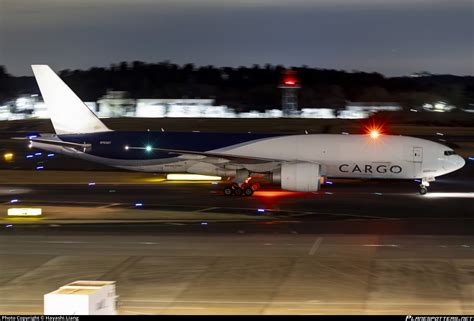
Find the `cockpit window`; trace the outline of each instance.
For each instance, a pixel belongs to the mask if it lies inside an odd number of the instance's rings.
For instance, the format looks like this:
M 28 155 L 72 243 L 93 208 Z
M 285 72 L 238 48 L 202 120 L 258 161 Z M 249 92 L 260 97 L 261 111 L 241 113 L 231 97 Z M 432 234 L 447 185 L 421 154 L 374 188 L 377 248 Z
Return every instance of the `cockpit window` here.
M 447 156 L 454 155 L 457 154 L 453 151 L 444 151 L 444 155 Z

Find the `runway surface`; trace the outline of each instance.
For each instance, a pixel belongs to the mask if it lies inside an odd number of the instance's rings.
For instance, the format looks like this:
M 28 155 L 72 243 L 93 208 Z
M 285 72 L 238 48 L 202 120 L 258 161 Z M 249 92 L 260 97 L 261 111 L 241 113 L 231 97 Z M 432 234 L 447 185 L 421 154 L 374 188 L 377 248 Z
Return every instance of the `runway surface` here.
M 474 314 L 474 162 L 469 161 L 462 170 L 440 178 L 430 188 L 430 194 L 418 195 L 416 182 L 335 180 L 317 193 L 291 193 L 268 187 L 257 192 L 254 197 L 224 197 L 221 191 L 222 186 L 205 182 L 196 183 L 153 181 L 140 177 L 129 180 L 122 173 L 84 172 L 66 184 L 58 184 L 54 172 L 43 171 L 41 180 L 35 171 L 0 176 L 0 314 L 42 314 L 43 295 L 75 280 L 116 280 L 120 314 L 445 314 Z M 9 207 L 39 206 L 43 208 L 43 218 L 8 217 L 5 212 Z M 96 177 L 97 183 L 89 185 Z

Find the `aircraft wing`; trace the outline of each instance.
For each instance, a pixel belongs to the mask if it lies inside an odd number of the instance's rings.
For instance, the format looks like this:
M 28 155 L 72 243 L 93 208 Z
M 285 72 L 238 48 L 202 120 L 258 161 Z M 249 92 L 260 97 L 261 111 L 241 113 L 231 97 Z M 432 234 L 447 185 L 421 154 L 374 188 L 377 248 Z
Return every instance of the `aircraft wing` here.
M 129 147 L 126 149 L 134 149 L 141 150 L 167 152 L 171 154 L 177 154 L 181 155 L 185 157 L 190 157 L 190 159 L 199 160 L 205 161 L 205 158 L 215 158 L 229 161 L 233 163 L 244 164 L 256 164 L 274 162 L 278 162 L 282 160 L 249 156 L 234 155 L 225 153 L 215 152 L 206 152 L 185 150 L 173 149 L 159 148 L 133 147 Z

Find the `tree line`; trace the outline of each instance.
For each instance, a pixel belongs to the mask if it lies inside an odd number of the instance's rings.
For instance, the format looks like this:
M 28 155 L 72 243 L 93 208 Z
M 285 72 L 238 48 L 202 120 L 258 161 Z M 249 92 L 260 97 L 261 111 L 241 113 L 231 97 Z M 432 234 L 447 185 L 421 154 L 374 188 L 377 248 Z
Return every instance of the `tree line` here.
M 131 98 L 214 98 L 217 104 L 232 107 L 238 111 L 271 109 L 281 105 L 281 93 L 278 87 L 285 67 L 277 65 L 254 65 L 250 67 L 230 67 L 196 66 L 192 64 L 177 65 L 168 61 L 153 63 L 135 61 L 113 64 L 108 67 L 93 67 L 87 70 L 63 70 L 59 72 L 60 77 L 85 101 L 96 101 L 109 90 L 127 91 Z M 474 76 L 436 75 L 424 74 L 419 77 L 386 77 L 381 74 L 356 71 L 348 71 L 312 68 L 303 66 L 290 68 L 296 71 L 302 86 L 298 93 L 299 104 L 301 108 L 321 107 L 342 108 L 349 101 L 378 102 L 396 102 L 406 109 L 417 108 L 426 103 L 434 103 L 440 100 L 463 109 L 474 102 Z M 0 65 L 0 104 L 21 95 L 40 93 L 33 77 L 16 77 L 9 75 L 5 67 Z

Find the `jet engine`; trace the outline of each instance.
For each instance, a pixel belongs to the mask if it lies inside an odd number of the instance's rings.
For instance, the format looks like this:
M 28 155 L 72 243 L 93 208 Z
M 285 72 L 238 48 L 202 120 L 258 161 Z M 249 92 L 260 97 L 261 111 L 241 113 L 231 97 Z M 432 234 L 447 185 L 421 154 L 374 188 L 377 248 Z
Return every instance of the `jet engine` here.
M 295 163 L 283 163 L 280 170 L 273 172 L 273 183 L 281 183 L 281 188 L 285 190 L 307 192 L 318 191 L 320 186 L 320 166 L 321 165 L 307 162 L 299 162 Z

